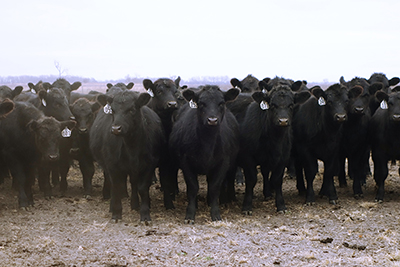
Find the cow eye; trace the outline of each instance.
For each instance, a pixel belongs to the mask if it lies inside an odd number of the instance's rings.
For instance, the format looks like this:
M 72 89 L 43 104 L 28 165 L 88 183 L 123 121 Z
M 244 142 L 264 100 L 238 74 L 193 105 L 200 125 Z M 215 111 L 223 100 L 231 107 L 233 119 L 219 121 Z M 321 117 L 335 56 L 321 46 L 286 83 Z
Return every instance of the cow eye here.
M 160 91 L 159 89 L 157 92 L 156 90 L 156 95 L 161 95 L 162 93 L 161 89 Z

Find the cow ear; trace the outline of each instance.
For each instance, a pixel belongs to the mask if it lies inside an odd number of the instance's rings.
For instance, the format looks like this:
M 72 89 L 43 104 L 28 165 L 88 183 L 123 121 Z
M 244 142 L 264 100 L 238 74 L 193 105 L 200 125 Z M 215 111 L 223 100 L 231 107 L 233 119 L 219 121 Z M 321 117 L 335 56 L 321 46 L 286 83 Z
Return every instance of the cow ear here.
M 53 87 L 50 83 L 46 82 L 44 83 L 42 83 L 43 88 L 46 90 L 48 90 Z
M 400 92 L 400 86 L 397 86 L 393 88 L 392 91 L 393 92 Z
M 261 102 L 261 101 L 265 100 L 265 96 L 267 95 L 259 91 L 256 92 L 255 91 L 252 95 L 252 97 L 256 103 L 260 104 Z
M 321 97 L 326 98 L 326 94 L 321 87 L 317 86 L 316 86 L 311 89 L 311 93 L 318 99 Z
M 35 90 L 35 87 L 33 83 L 29 82 L 28 85 L 28 86 L 30 89 L 31 90 Z
M 376 83 L 371 84 L 369 88 L 369 91 L 370 95 L 374 95 L 377 91 L 382 90 L 384 87 L 383 83 L 379 82 L 374 82 Z
M 144 79 L 143 81 L 143 85 L 146 90 L 151 89 L 155 88 L 154 87 L 154 86 L 153 82 L 149 79 Z
M 91 109 L 93 113 L 96 113 L 101 107 L 100 103 L 96 101 L 97 102 L 93 102 L 91 105 Z
M 74 82 L 71 86 L 71 91 L 77 90 L 82 84 L 80 83 L 82 82 Z
M 75 125 L 76 127 L 76 121 L 70 120 L 66 120 L 68 121 L 62 121 L 61 124 L 61 129 L 67 128 L 71 130 L 74 129 Z
M 176 87 L 179 88 L 180 86 L 181 77 L 179 75 L 175 80 L 174 82 Z
M 128 83 L 127 87 L 126 85 L 127 89 L 132 89 L 134 87 L 134 83 L 133 82 L 129 82 L 131 83 Z
M 308 91 L 300 91 L 302 92 L 295 93 L 294 98 L 294 103 L 297 104 L 301 104 L 303 103 L 311 97 L 311 93 Z
M 303 85 L 303 81 L 297 80 L 299 81 L 294 82 L 291 86 L 291 90 L 295 92 L 299 90 L 302 86 Z
M 198 100 L 198 98 L 195 92 L 190 89 L 185 89 L 182 93 L 183 97 L 189 102 L 191 100 L 193 100 L 196 104 Z
M 230 82 L 233 87 L 237 87 L 240 88 L 242 87 L 241 82 L 236 78 L 232 78 L 230 81 Z
M 20 94 L 22 92 L 23 88 L 22 86 L 16 86 L 14 90 L 12 92 L 13 98 Z
M 104 106 L 108 103 L 112 103 L 113 99 L 112 97 L 104 94 L 99 94 L 96 99 L 102 106 Z
M 357 85 L 353 87 L 348 91 L 348 97 L 351 98 L 357 98 L 363 91 L 363 87 L 359 86 L 361 85 Z
M 107 85 L 106 85 L 109 90 L 113 85 L 111 83 L 107 83 Z
M 340 84 L 341 84 L 346 86 L 347 82 L 345 81 L 343 76 L 341 76 L 339 80 Z
M 389 97 L 388 94 L 383 91 L 380 90 L 375 93 L 375 97 L 377 98 L 379 102 L 384 101 L 382 100 L 388 101 Z
M 400 82 L 400 78 L 397 77 L 393 77 L 393 78 L 389 80 L 389 85 L 392 86 L 396 85 Z
M 37 121 L 35 120 L 31 120 L 30 123 L 29 121 L 27 125 L 26 125 L 30 132 L 31 130 L 32 132 L 37 130 L 39 125 Z
M 150 94 L 146 93 L 141 93 L 138 98 L 136 102 L 136 107 L 140 108 L 141 107 L 145 105 L 149 102 L 151 98 Z
M 240 90 L 236 88 L 233 88 L 229 89 L 226 93 L 225 91 L 224 96 L 225 102 L 234 101 L 236 99 L 240 92 Z
M 268 91 L 269 91 L 268 88 L 268 82 L 265 81 L 265 79 L 260 81 L 259 80 L 258 86 L 261 91 L 265 90 Z
M 4 118 L 6 116 L 13 111 L 13 110 L 15 106 L 14 102 L 8 99 L 5 99 L 0 105 L 0 116 Z

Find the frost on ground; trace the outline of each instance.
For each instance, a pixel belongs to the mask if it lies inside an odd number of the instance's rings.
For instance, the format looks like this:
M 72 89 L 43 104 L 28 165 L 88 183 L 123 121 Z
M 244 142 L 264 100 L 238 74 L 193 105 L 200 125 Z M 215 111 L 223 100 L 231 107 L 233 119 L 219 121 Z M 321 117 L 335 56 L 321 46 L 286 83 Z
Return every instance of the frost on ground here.
M 60 196 L 57 186 L 54 190 L 55 198 L 46 201 L 35 185 L 35 205 L 29 212 L 17 209 L 17 193 L 11 190 L 11 179 L 7 179 L 0 189 L 0 266 L 274 266 L 389 266 L 400 266 L 399 197 L 400 185 L 396 167 L 391 167 L 391 174 L 388 178 L 384 204 L 374 203 L 375 191 L 373 179 L 369 177 L 363 200 L 357 200 L 352 197 L 351 182 L 348 188 L 337 188 L 340 203 L 335 206 L 328 204 L 328 199 L 318 199 L 314 206 L 304 206 L 304 197 L 297 194 L 295 180 L 285 178 L 283 192 L 289 212 L 284 215 L 276 213 L 274 201 L 262 202 L 261 178 L 256 186 L 253 216 L 241 215 L 241 204 L 245 187 L 237 187 L 238 202 L 221 208 L 222 222 L 210 222 L 209 209 L 205 203 L 206 189 L 205 179 L 201 178 L 199 205 L 195 225 L 183 225 L 186 206 L 184 181 L 180 176 L 180 193 L 177 198 L 175 210 L 166 211 L 162 204 L 162 195 L 158 183 L 151 187 L 152 209 L 152 225 L 145 226 L 138 223 L 139 214 L 129 209 L 129 201 L 125 198 L 122 223 L 110 224 L 109 203 L 101 198 L 102 176 L 100 170 L 94 178 L 94 193 L 91 199 L 83 198 L 81 175 L 78 169 L 72 168 L 68 177 L 69 187 L 66 196 Z M 314 188 L 319 189 L 322 178 L 317 176 Z

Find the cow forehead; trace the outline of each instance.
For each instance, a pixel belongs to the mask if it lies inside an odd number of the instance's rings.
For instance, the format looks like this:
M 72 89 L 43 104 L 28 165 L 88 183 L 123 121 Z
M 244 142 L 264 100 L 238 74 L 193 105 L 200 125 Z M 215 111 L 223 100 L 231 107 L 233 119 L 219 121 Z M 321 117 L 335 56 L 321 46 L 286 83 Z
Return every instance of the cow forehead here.
M 172 80 L 166 79 L 158 79 L 154 84 L 156 88 L 161 90 L 170 89 L 176 89 L 176 85 L 175 84 Z
M 206 102 L 220 102 L 224 100 L 224 96 L 222 91 L 217 87 L 206 87 L 208 88 L 203 88 L 199 93 L 199 101 Z

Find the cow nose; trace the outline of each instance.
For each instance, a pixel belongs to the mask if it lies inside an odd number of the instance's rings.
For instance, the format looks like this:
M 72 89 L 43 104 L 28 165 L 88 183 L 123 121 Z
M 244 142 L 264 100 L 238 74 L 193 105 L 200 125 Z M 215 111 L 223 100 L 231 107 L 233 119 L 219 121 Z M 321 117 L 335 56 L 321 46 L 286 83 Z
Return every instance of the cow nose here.
M 70 120 L 75 120 L 77 119 L 73 116 L 69 117 Z
M 88 132 L 88 129 L 86 128 L 79 128 L 79 132 L 80 134 L 84 134 Z
M 116 135 L 119 135 L 121 133 L 122 127 L 123 126 L 117 125 L 113 125 L 112 128 L 112 133 Z
M 393 120 L 394 121 L 400 121 L 400 115 L 399 114 L 395 114 L 392 116 Z
M 359 107 L 355 107 L 354 109 L 355 113 L 359 114 L 363 113 L 364 109 L 365 108 Z
M 281 118 L 277 121 L 279 122 L 279 126 L 288 126 L 289 122 L 288 118 Z
M 177 106 L 177 102 L 175 101 L 169 101 L 167 104 L 168 108 L 176 108 Z
M 218 124 L 218 118 L 214 117 L 210 117 L 207 119 L 208 125 L 210 125 L 214 126 Z
M 50 161 L 56 161 L 58 159 L 58 155 L 56 154 L 49 154 L 48 156 Z
M 347 118 L 346 114 L 336 114 L 335 117 L 336 121 L 341 122 L 345 121 Z

